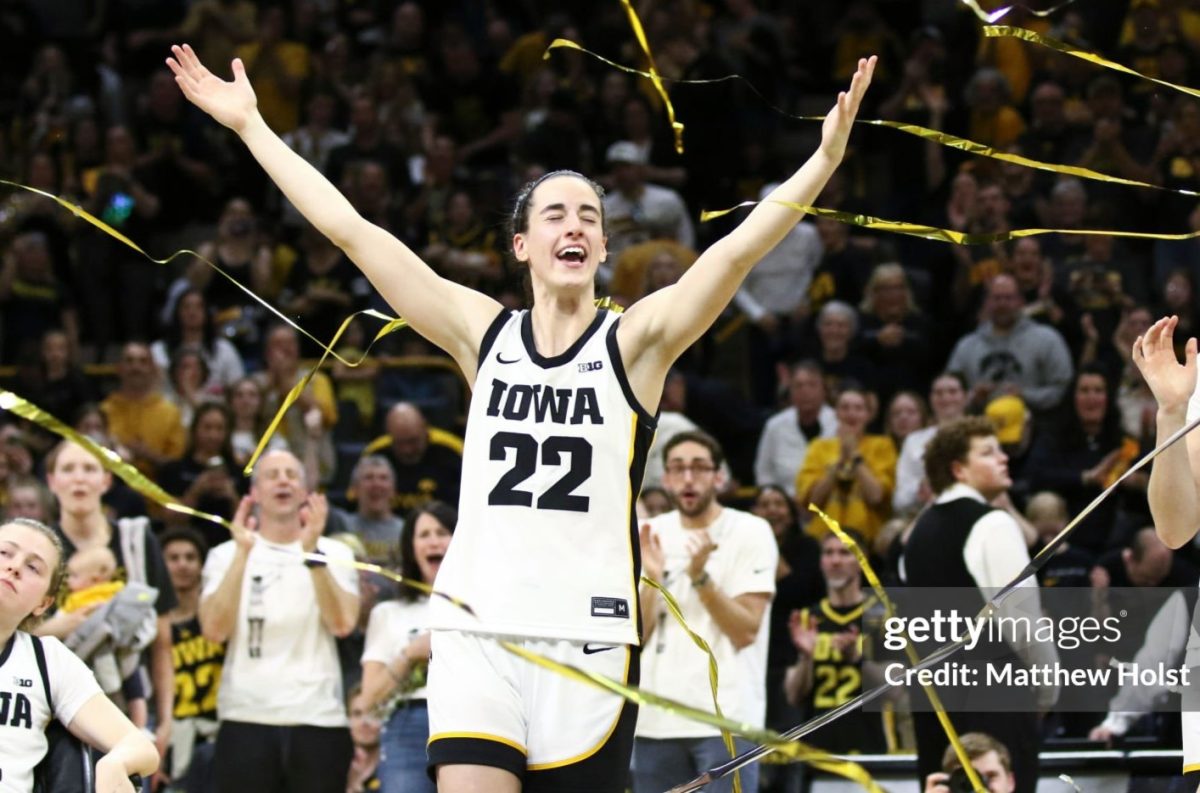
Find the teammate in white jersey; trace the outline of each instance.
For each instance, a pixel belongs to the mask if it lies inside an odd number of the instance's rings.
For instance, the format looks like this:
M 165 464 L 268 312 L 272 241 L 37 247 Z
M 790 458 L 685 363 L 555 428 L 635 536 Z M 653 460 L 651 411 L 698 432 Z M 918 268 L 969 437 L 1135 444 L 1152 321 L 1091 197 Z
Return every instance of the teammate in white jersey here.
M 61 542 L 50 528 L 30 519 L 16 518 L 0 525 L 0 793 L 30 793 L 34 786 L 34 771 L 47 752 L 46 729 L 55 718 L 77 737 L 106 754 L 96 765 L 95 790 L 99 793 L 133 792 L 130 775 L 150 776 L 160 762 L 153 744 L 102 692 L 88 667 L 56 638 L 34 638 L 27 631 L 36 625 L 52 603 L 64 577 Z
M 1179 318 L 1172 316 L 1160 319 L 1133 344 L 1133 359 L 1157 400 L 1157 441 L 1161 442 L 1200 415 L 1200 386 L 1197 382 L 1197 340 L 1193 337 L 1186 341 L 1184 364 L 1179 363 L 1174 344 L 1174 334 Z M 1158 537 L 1171 549 L 1180 548 L 1192 540 L 1200 526 L 1200 432 L 1192 431 L 1179 443 L 1166 450 L 1154 460 L 1148 488 L 1148 499 Z M 1182 692 L 1183 770 L 1191 788 L 1200 790 L 1200 691 L 1194 686 Z M 1200 636 L 1194 616 L 1184 659 L 1185 665 L 1193 670 L 1193 680 L 1200 671 Z
M 609 694 L 546 672 L 502 650 L 491 634 L 512 635 L 534 650 L 634 682 L 637 678 L 636 584 L 640 570 L 632 509 L 640 484 L 641 461 L 668 368 L 717 318 L 754 264 L 786 235 L 803 213 L 776 202 L 811 205 L 841 160 L 857 110 L 874 70 L 875 58 L 860 60 L 851 84 L 826 117 L 819 150 L 728 236 L 709 247 L 675 284 L 647 296 L 618 317 L 595 308 L 595 273 L 607 256 L 601 189 L 574 172 L 551 172 L 520 192 L 513 215 L 512 254 L 529 268 L 534 299 L 531 311 L 509 314 L 493 299 L 441 277 L 391 234 L 362 218 L 332 184 L 283 143 L 264 123 L 241 61 L 233 61 L 231 83 L 212 75 L 185 44 L 167 61 L 187 98 L 237 134 L 291 202 L 362 270 L 392 307 L 419 333 L 451 354 L 476 392 L 470 409 L 458 530 L 437 579 L 438 589 L 467 601 L 477 617 L 437 608 L 433 621 L 429 698 L 432 762 L 440 791 L 624 790 L 635 710 Z

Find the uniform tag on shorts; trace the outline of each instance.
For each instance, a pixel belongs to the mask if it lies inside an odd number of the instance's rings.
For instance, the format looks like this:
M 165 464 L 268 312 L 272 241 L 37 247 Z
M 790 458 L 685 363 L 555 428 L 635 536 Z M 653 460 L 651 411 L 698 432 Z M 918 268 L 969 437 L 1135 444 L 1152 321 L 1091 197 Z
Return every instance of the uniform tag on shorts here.
M 630 617 L 629 612 L 628 601 L 625 599 L 606 597 L 591 597 L 591 616 L 596 617 L 609 617 L 627 619 Z

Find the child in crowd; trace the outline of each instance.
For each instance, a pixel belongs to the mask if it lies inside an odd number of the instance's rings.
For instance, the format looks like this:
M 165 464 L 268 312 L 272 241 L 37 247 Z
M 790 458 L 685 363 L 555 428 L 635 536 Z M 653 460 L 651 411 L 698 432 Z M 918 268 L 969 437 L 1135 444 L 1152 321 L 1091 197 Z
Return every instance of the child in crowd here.
M 157 627 L 154 606 L 158 591 L 140 584 L 127 585 L 119 579 L 117 560 L 109 547 L 101 546 L 77 550 L 67 561 L 67 584 L 69 591 L 61 607 L 67 613 L 88 610 L 90 615 L 65 641 L 66 645 L 91 667 L 102 690 L 124 707 L 132 722 L 142 728 L 148 721 L 146 686 L 140 666 L 140 654 L 155 638 Z

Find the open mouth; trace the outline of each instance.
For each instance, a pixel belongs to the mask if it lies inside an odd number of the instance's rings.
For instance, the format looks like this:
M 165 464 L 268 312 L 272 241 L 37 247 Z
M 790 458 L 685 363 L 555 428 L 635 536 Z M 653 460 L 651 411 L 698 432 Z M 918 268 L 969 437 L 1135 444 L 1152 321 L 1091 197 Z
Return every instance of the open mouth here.
M 557 252 L 557 258 L 561 261 L 573 264 L 583 263 L 586 257 L 586 253 L 581 246 L 569 246 Z
M 444 554 L 432 554 L 426 557 L 427 563 L 431 564 L 440 565 L 444 558 Z

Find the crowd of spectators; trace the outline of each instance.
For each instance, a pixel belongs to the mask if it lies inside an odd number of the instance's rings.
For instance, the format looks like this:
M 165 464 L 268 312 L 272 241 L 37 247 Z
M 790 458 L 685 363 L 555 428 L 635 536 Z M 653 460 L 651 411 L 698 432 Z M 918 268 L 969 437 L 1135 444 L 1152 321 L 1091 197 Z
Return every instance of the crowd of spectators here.
M 439 272 L 519 308 L 526 290 L 501 229 L 509 198 L 526 179 L 563 167 L 594 175 L 604 184 L 609 256 L 598 291 L 625 305 L 679 278 L 727 221 L 699 222 L 699 212 L 759 198 L 818 141 L 818 125 L 786 118 L 826 104 L 863 54 L 881 58 L 861 115 L 942 129 L 1003 151 L 1183 190 L 1200 190 L 1200 99 L 1011 38 L 983 38 L 977 18 L 957 0 L 786 3 L 779 0 L 643 0 L 637 4 L 661 73 L 674 81 L 742 74 L 747 83 L 667 84 L 686 132 L 677 153 L 663 105 L 647 83 L 569 49 L 541 58 L 550 41 L 566 37 L 624 64 L 643 63 L 619 2 L 476 1 L 8 0 L 0 3 L 0 176 L 74 201 L 158 258 L 185 247 L 199 253 L 158 265 L 42 196 L 15 188 L 0 193 L 0 375 L 3 385 L 112 449 L 189 506 L 231 518 L 250 484 L 240 473 L 281 402 L 321 350 L 352 311 L 389 308 L 343 253 L 304 222 L 230 134 L 188 105 L 164 65 L 169 43 L 187 40 L 219 75 L 241 57 L 269 125 L 344 191 L 359 212 L 406 242 Z M 1196 201 L 1171 192 L 1109 185 L 968 155 L 893 130 L 862 127 L 818 205 L 980 234 L 1038 226 L 1056 232 L 993 245 L 959 246 L 868 230 L 824 218 L 804 220 L 751 274 L 720 322 L 681 357 L 664 390 L 660 433 L 705 429 L 725 447 L 725 502 L 749 506 L 771 523 L 781 548 L 780 581 L 814 567 L 815 550 L 798 538 L 824 534 L 809 502 L 861 532 L 887 575 L 907 523 L 931 497 L 920 457 L 936 426 L 970 413 L 994 419 L 1015 483 L 1002 507 L 1023 514 L 1031 549 L 1118 477 L 1153 444 L 1155 404 L 1130 357 L 1131 342 L 1160 315 L 1178 314 L 1181 340 L 1196 332 L 1199 243 L 1080 234 L 1103 229 L 1171 233 L 1200 230 Z M 327 365 L 282 420 L 267 449 L 288 449 L 332 501 L 327 534 L 357 538 L 358 557 L 396 566 L 403 514 L 434 501 L 457 503 L 464 393 L 430 345 L 405 330 L 382 339 L 362 366 Z M 1017 5 L 1004 20 L 1109 56 L 1149 76 L 1188 85 L 1200 67 L 1200 11 L 1184 0 L 1112 0 L 1037 18 Z M 1142 476 L 1134 476 L 1079 528 L 1042 585 L 1191 580 L 1200 552 L 1154 545 Z M 54 437 L 14 416 L 0 414 L 0 508 L 62 523 L 45 484 Z M 155 534 L 194 528 L 175 556 L 225 541 L 224 529 L 163 510 L 117 482 L 102 498 L 110 518 L 150 515 Z M 396 594 L 382 581 L 364 584 L 359 627 L 340 643 L 352 686 L 371 606 Z M 822 591 L 821 581 L 779 586 L 770 622 L 784 636 L 789 615 Z M 357 361 L 379 325 L 360 317 L 335 346 L 345 361 Z M 795 650 L 772 639 L 772 671 L 791 664 Z M 648 489 L 643 502 L 652 513 L 670 504 L 661 490 Z M 1084 735 L 1104 714 L 1055 726 Z M 302 336 L 248 293 L 300 325 Z M 383 697 L 373 680 L 360 702 Z

